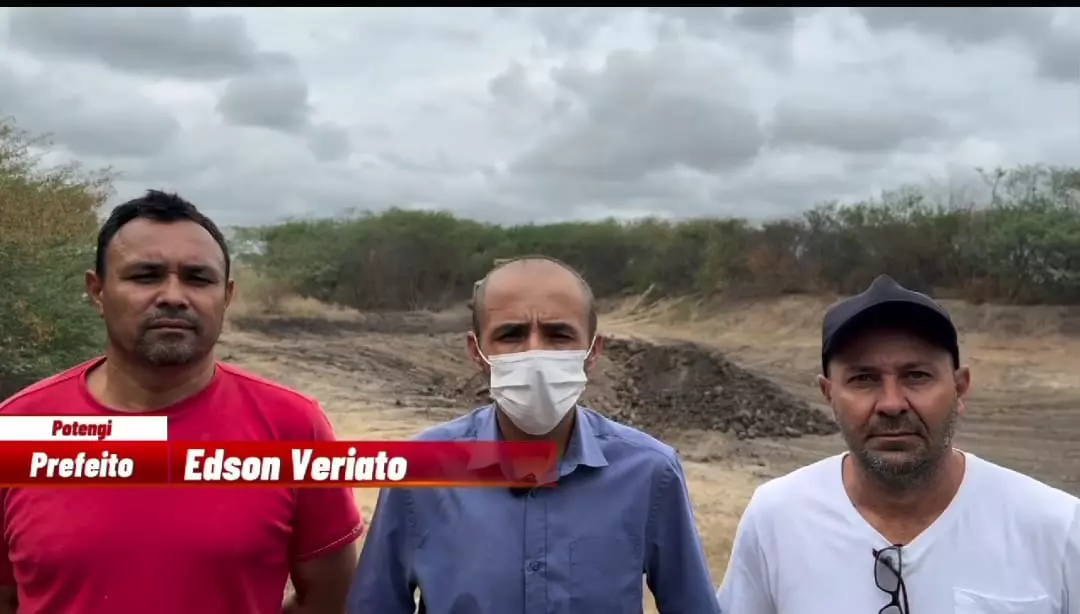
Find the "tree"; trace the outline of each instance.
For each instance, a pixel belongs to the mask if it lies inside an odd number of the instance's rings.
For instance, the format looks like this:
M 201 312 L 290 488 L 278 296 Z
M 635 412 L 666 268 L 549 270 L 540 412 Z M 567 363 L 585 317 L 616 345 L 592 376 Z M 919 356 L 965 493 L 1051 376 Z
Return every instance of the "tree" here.
M 110 193 L 112 176 L 108 170 L 89 173 L 76 164 L 49 167 L 41 163 L 51 144 L 43 137 L 35 137 L 19 129 L 12 119 L 0 121 L 0 291 L 0 399 L 29 382 L 75 364 L 101 350 L 101 325 L 83 298 L 82 273 L 93 261 L 95 231 L 98 225 L 97 213 Z
M 1029 166 L 982 173 L 989 187 L 986 202 L 936 201 L 920 186 L 905 186 L 865 202 L 820 204 L 801 216 L 755 225 L 743 219 L 698 219 L 673 222 L 651 219 L 632 222 L 603 221 L 500 227 L 457 218 L 445 212 L 392 210 L 334 219 L 306 220 L 244 230 L 245 245 L 259 245 L 255 265 L 265 278 L 284 280 L 293 292 L 361 309 L 438 309 L 470 297 L 473 282 L 485 274 L 499 258 L 541 253 L 572 264 L 589 280 L 599 298 L 650 290 L 656 295 L 733 293 L 856 292 L 881 273 L 889 273 L 913 288 L 981 301 L 1080 303 L 1080 169 Z

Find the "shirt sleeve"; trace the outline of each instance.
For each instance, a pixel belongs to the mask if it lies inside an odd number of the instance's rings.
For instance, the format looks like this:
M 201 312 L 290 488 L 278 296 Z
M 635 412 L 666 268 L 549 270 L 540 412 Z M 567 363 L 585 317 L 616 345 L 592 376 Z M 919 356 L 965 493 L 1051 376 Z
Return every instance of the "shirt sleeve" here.
M 6 489 L 0 489 L 0 586 L 14 586 L 15 582 L 12 564 L 10 563 L 9 548 L 7 539 L 6 522 Z
M 366 614 L 376 612 L 380 614 L 413 614 L 416 610 L 414 594 L 417 587 L 409 560 L 413 547 L 412 535 L 415 535 L 415 512 L 412 507 L 410 491 L 405 488 L 381 489 L 369 531 L 364 543 L 347 601 L 349 614 Z
M 653 497 L 649 520 L 646 566 L 646 581 L 654 597 L 659 614 L 720 614 L 705 553 L 696 526 L 682 465 L 677 457 L 664 464 Z
M 363 524 L 351 488 L 300 488 L 296 490 L 297 503 L 292 540 L 293 559 L 297 561 L 305 561 L 332 553 L 356 540 L 363 532 Z M 325 414 L 319 406 L 315 403 L 313 419 L 313 441 L 336 441 L 334 431 Z
M 757 526 L 757 508 L 753 496 L 739 521 L 729 561 L 721 586 L 717 592 L 717 598 L 722 612 L 737 612 L 741 614 L 775 614 L 776 610 L 770 593 L 767 589 L 766 567 L 763 551 L 760 544 Z
M 1064 570 L 1065 588 L 1063 614 L 1080 614 L 1080 503 L 1077 503 L 1071 529 L 1066 539 Z

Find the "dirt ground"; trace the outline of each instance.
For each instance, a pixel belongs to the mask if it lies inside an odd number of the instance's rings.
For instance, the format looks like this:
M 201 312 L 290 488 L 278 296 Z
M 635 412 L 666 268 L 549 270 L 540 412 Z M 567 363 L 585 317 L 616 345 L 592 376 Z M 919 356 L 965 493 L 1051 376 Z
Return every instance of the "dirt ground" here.
M 643 308 L 630 302 L 617 306 L 601 319 L 601 332 L 618 340 L 586 396 L 598 409 L 640 422 L 677 448 L 684 459 L 697 519 L 716 583 L 722 580 L 736 523 L 753 489 L 762 481 L 842 449 L 842 441 L 834 433 L 813 381 L 819 366 L 820 319 L 829 299 L 812 297 L 789 298 L 704 306 L 676 300 Z M 478 383 L 464 351 L 465 313 L 421 314 L 353 314 L 310 309 L 300 317 L 235 317 L 222 341 L 221 358 L 319 397 L 343 439 L 404 439 L 429 425 L 460 415 L 476 406 Z M 1046 307 L 1020 308 L 948 304 L 962 332 L 962 350 L 973 371 L 973 389 L 957 446 L 1080 495 L 1080 314 L 1080 310 Z M 366 518 L 370 516 L 378 492 L 359 488 L 355 494 Z M 688 350 L 658 352 L 650 346 L 684 346 L 688 340 L 704 346 L 711 359 Z M 658 384 L 641 378 L 647 371 L 681 374 Z M 698 408 L 711 403 L 722 408 L 722 420 L 706 417 Z M 668 412 L 668 420 L 658 422 L 650 411 Z M 735 396 L 745 400 L 723 404 L 720 400 Z M 658 429 L 664 423 L 683 422 L 678 427 Z M 631 403 L 632 397 L 644 397 L 648 402 Z M 655 612 L 648 597 L 645 611 Z M 783 420 L 783 429 L 768 426 Z

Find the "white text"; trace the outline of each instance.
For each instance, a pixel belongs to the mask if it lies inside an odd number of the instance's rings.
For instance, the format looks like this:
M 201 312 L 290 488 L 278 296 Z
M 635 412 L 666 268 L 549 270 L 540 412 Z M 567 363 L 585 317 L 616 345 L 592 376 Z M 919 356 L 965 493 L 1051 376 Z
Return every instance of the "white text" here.
M 89 457 L 83 452 L 78 453 L 75 458 L 63 458 L 51 457 L 47 454 L 42 452 L 34 452 L 31 461 L 29 477 L 92 478 L 130 478 L 134 472 L 134 461 L 129 458 L 122 458 L 103 450 L 100 457 Z

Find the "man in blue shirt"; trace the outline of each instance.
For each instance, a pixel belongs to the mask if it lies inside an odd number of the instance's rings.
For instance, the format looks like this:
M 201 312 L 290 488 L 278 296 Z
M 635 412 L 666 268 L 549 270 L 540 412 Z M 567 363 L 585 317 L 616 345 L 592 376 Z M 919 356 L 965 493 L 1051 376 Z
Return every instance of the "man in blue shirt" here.
M 420 440 L 554 440 L 559 452 L 558 485 L 531 489 L 483 488 L 383 488 L 363 549 L 348 600 L 350 614 L 623 614 L 642 611 L 644 575 L 661 614 L 719 614 L 712 582 L 696 527 L 682 467 L 675 451 L 658 440 L 576 404 L 602 348 L 592 292 L 585 281 L 568 266 L 546 257 L 527 257 L 502 263 L 477 285 L 473 302 L 474 318 L 467 345 L 475 362 L 490 378 L 489 390 L 496 403 L 423 432 Z

